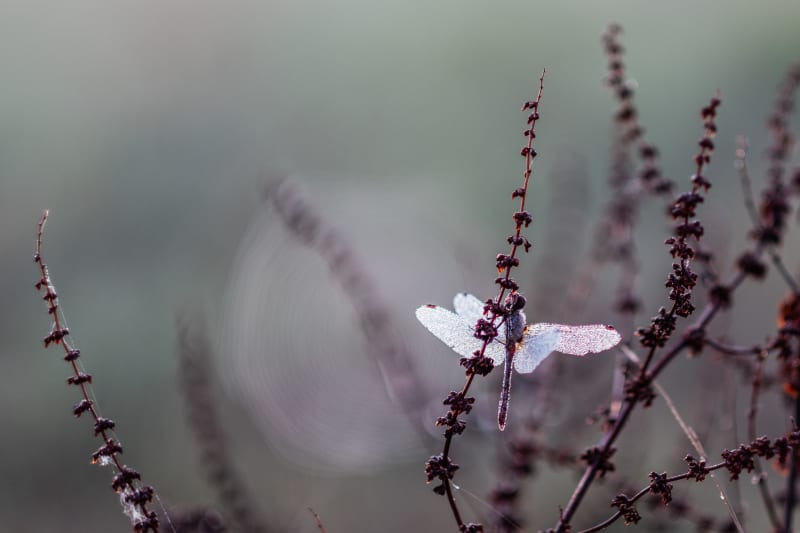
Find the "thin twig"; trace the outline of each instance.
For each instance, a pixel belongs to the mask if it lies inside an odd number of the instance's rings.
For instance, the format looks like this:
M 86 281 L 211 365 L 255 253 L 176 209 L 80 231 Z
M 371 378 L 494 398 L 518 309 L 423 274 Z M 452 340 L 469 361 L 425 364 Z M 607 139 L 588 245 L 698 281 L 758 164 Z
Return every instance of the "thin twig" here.
M 741 192 L 745 206 L 754 228 L 759 228 L 761 224 L 760 218 L 755 204 L 754 195 L 747 162 L 747 156 L 749 148 L 749 143 L 747 137 L 741 135 L 737 137 L 738 147 L 736 153 L 736 160 L 735 164 L 740 180 Z
M 736 152 L 736 167 L 738 171 L 745 206 L 750 217 L 753 228 L 753 235 L 763 234 L 764 227 L 755 204 L 747 160 L 747 156 L 749 147 L 746 137 L 739 135 L 738 142 L 739 146 Z M 796 294 L 800 294 L 800 287 L 794 277 L 786 267 L 780 255 L 776 250 L 774 246 L 768 246 L 766 251 L 775 267 L 791 290 Z
M 791 533 L 793 530 L 793 514 L 796 501 L 798 458 L 800 455 L 800 449 L 793 447 L 789 467 L 789 473 L 787 481 L 786 499 L 785 503 L 784 516 L 785 533 Z M 800 394 L 795 398 L 794 405 L 794 425 L 796 426 L 800 418 Z
M 318 514 L 310 507 L 308 507 L 308 511 L 312 514 L 315 520 L 316 524 L 321 533 L 326 533 L 326 531 Z
M 729 355 L 759 355 L 764 349 L 760 346 L 743 346 L 731 345 L 707 336 L 704 338 L 704 342 L 719 352 Z
M 425 467 L 427 482 L 438 479 L 441 483 L 433 489 L 436 493 L 445 495 L 460 531 L 470 533 L 481 531 L 483 527 L 478 524 L 464 524 L 453 494 L 452 480 L 458 467 L 449 456 L 454 436 L 464 431 L 464 422 L 459 419 L 459 415 L 470 412 L 474 399 L 468 399 L 467 395 L 476 374 L 486 375 L 493 367 L 493 362 L 484 356 L 487 346 L 495 339 L 498 325 L 507 315 L 501 314 L 510 312 L 504 304 L 507 290 L 512 295 L 516 293 L 517 284 L 510 276 L 512 268 L 518 265 L 519 261 L 516 256 L 520 246 L 527 252 L 531 246 L 530 242 L 522 236 L 522 229 L 530 224 L 531 216 L 525 209 L 528 188 L 532 174 L 532 163 L 536 153 L 533 147 L 535 135 L 534 127 L 539 117 L 538 110 L 542 95 L 546 71 L 544 68 L 539 78 L 539 86 L 536 99 L 525 103 L 522 110 L 531 110 L 528 120 L 528 126 L 524 133 L 528 139 L 520 154 L 525 158 L 523 186 L 513 191 L 512 198 L 519 198 L 520 204 L 518 211 L 514 212 L 515 232 L 506 241 L 512 246 L 509 254 L 498 254 L 496 268 L 505 274 L 494 281 L 500 286 L 498 294 L 488 305 L 486 319 L 480 319 L 476 325 L 476 336 L 483 341 L 481 347 L 472 358 L 462 359 L 462 364 L 467 367 L 465 384 L 460 392 L 451 392 L 445 401 L 445 405 L 449 405 L 450 409 L 446 416 L 437 419 L 437 425 L 446 426 L 443 448 L 441 454 L 429 458 Z
M 672 415 L 691 444 L 702 459 L 707 456 L 705 450 L 696 433 L 685 421 L 678 411 L 668 392 L 655 380 L 651 382 L 665 402 Z M 711 476 L 716 486 L 723 498 L 724 503 L 727 509 L 732 521 L 740 533 L 744 533 L 744 529 L 736 513 L 731 504 L 724 488 L 713 474 Z M 624 345 L 620 348 L 627 358 L 638 365 L 640 364 L 639 359 L 634 352 Z
M 690 219 L 698 202 L 688 205 L 684 203 L 687 199 L 697 200 L 702 189 L 707 189 L 711 186 L 703 176 L 703 172 L 710 159 L 713 143 L 711 139 L 716 131 L 715 118 L 720 101 L 718 95 L 703 109 L 704 133 L 699 143 L 700 151 L 695 157 L 695 172 L 692 178 L 692 189 L 690 195 L 682 195 L 677 198 L 672 211 L 674 219 L 684 228 L 692 226 Z M 657 319 L 665 323 L 674 321 L 676 316 L 686 316 L 694 310 L 691 301 L 691 274 L 689 265 L 693 252 L 686 241 L 688 233 L 684 232 L 666 242 L 671 245 L 671 254 L 678 260 L 673 266 L 674 272 L 678 272 L 685 278 L 677 285 L 670 277 L 670 298 L 674 301 L 669 312 L 661 310 Z M 647 330 L 640 330 L 644 341 L 649 340 L 649 350 L 634 383 L 641 384 L 641 391 L 646 391 L 647 386 L 676 355 L 690 344 L 686 336 L 665 355 L 655 362 L 652 370 L 648 370 L 657 348 L 665 343 L 671 333 L 662 326 L 656 327 L 655 318 Z M 590 462 L 574 491 L 555 528 L 556 533 L 563 533 L 601 468 L 606 466 L 606 460 L 595 460 Z M 613 446 L 636 406 L 642 399 L 638 393 L 626 400 L 612 428 L 602 438 L 594 453 L 595 457 L 610 458 Z M 699 320 L 700 328 L 704 328 L 707 322 L 718 312 L 721 302 L 713 299 L 703 312 Z M 745 275 L 740 273 L 742 280 Z
M 68 338 L 70 333 L 66 326 L 56 291 L 49 274 L 48 268 L 42 256 L 42 243 L 43 233 L 49 212 L 44 210 L 37 227 L 36 247 L 34 261 L 39 267 L 40 277 L 35 286 L 37 290 L 45 292 L 43 298 L 48 307 L 48 314 L 52 316 L 53 323 L 51 331 L 44 339 L 45 349 L 51 345 L 60 345 L 64 352 L 64 360 L 68 362 L 72 371 L 72 376 L 68 378 L 67 383 L 79 387 L 82 398 L 73 408 L 73 413 L 77 418 L 88 411 L 94 422 L 94 434 L 102 439 L 103 445 L 92 454 L 92 464 L 112 465 L 116 472 L 111 486 L 114 491 L 121 494 L 121 501 L 124 513 L 130 518 L 136 533 L 160 532 L 158 517 L 154 511 L 149 511 L 147 506 L 152 502 L 155 492 L 151 486 L 141 485 L 141 473 L 121 463 L 119 455 L 123 452 L 121 444 L 114 434 L 115 422 L 110 419 L 101 417 L 90 393 L 92 375 L 84 372 L 79 362 L 81 352 L 71 344 Z
M 759 355 L 752 381 L 750 404 L 747 417 L 748 427 L 748 438 L 752 441 L 756 439 L 757 430 L 756 423 L 763 376 L 764 362 L 768 353 L 761 351 Z M 776 509 L 775 504 L 766 482 L 766 474 L 761 467 L 761 462 L 758 458 L 754 459 L 757 484 L 761 498 L 764 504 L 767 515 L 773 530 L 777 532 L 783 529 Z
M 789 271 L 785 265 L 781 257 L 774 248 L 770 248 L 766 251 L 772 262 L 792 292 L 796 294 L 800 294 L 800 287 L 794 277 Z
M 625 514 L 622 510 L 619 510 L 603 522 L 587 529 L 581 530 L 577 533 L 593 533 L 605 529 L 615 522 Z M 631 505 L 646 495 L 651 491 L 651 484 L 640 490 L 633 496 L 627 500 Z M 693 473 L 687 472 L 667 478 L 664 481 L 668 483 L 691 478 Z M 722 462 L 705 468 L 709 472 L 726 467 L 726 462 Z

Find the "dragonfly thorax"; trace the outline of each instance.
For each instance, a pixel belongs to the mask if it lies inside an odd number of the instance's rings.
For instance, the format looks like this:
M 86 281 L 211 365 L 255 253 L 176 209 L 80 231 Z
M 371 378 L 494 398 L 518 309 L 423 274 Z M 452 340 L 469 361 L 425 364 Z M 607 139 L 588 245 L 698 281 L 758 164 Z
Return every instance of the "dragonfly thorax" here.
M 516 343 L 522 340 L 526 323 L 526 316 L 522 310 L 516 310 L 511 313 L 506 320 L 507 330 L 507 342 Z

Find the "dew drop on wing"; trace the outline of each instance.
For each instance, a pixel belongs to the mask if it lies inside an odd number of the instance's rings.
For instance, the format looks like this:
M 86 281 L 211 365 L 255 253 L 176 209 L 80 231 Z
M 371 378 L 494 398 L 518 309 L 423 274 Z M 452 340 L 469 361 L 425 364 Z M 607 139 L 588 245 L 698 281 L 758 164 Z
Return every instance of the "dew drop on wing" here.
M 559 332 L 559 338 L 554 350 L 566 354 L 580 356 L 592 353 L 600 353 L 616 346 L 621 340 L 620 334 L 611 326 L 601 324 L 585 325 L 569 325 L 540 323 L 530 325 L 526 331 L 526 335 L 535 335 L 552 328 Z
M 484 308 L 484 303 L 472 294 L 464 293 L 459 293 L 454 297 L 453 304 L 453 308 L 456 313 L 469 321 L 474 325 L 480 318 L 484 318 L 483 312 Z
M 481 350 L 484 342 L 474 336 L 474 323 L 462 316 L 442 307 L 429 304 L 419 307 L 416 311 L 416 317 L 429 331 L 460 355 L 467 358 L 472 358 L 474 353 Z M 503 345 L 493 341 L 486 348 L 484 355 L 492 359 L 495 365 L 501 364 L 505 358 L 505 350 Z
M 545 329 L 547 328 L 536 329 L 534 334 L 529 326 L 525 331 L 523 342 L 518 346 L 514 360 L 514 366 L 517 371 L 521 373 L 532 373 L 546 357 L 555 350 L 559 340 L 560 334 L 558 330 L 554 328 Z

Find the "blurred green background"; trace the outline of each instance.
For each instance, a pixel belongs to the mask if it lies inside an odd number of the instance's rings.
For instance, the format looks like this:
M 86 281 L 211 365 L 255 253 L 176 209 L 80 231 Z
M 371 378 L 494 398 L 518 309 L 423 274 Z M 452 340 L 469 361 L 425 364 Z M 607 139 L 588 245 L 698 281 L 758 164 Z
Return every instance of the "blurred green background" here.
M 384 396 L 369 402 L 381 385 L 348 302 L 319 259 L 288 236 L 261 199 L 264 176 L 287 175 L 301 186 L 320 214 L 347 237 L 376 283 L 432 394 L 426 426 L 443 411 L 436 400 L 463 383 L 456 359 L 414 320 L 413 309 L 426 301 L 448 306 L 454 292 L 468 290 L 483 298 L 492 294 L 493 259 L 511 228 L 509 193 L 521 182 L 522 102 L 534 96 L 539 71 L 548 68 L 537 141 L 531 241 L 544 241 L 558 217 L 563 161 L 583 161 L 585 181 L 572 201 L 580 205 L 588 237 L 604 204 L 613 100 L 603 85 L 606 62 L 599 39 L 609 21 L 623 24 L 628 72 L 638 85 L 636 100 L 649 139 L 661 149 L 664 173 L 686 185 L 701 128 L 697 112 L 719 88 L 723 96 L 716 153 L 709 175 L 714 187 L 702 212 L 723 272 L 744 244 L 747 222 L 733 166 L 736 134 L 750 137 L 753 175 L 758 188 L 764 167 L 765 121 L 784 70 L 800 57 L 798 2 L 398 2 L 20 1 L 0 2 L 0 293 L 3 297 L 0 343 L 0 523 L 6 531 L 127 531 L 129 526 L 108 486 L 112 473 L 87 464 L 97 444 L 86 420 L 75 421 L 69 412 L 77 393 L 64 385 L 68 369 L 56 351 L 41 348 L 50 321 L 33 285 L 37 277 L 32 258 L 36 223 L 43 208 L 51 209 L 43 251 L 103 414 L 116 420 L 127 463 L 140 470 L 170 510 L 215 504 L 186 424 L 178 385 L 174 320 L 182 308 L 203 313 L 215 344 L 221 389 L 219 399 L 234 460 L 264 515 L 295 531 L 316 531 L 308 506 L 319 513 L 328 531 L 454 531 L 446 503 L 424 485 L 423 462 L 441 447 L 438 439 L 420 444 L 406 423 L 364 427 L 367 419 L 404 419 Z M 696 362 L 679 361 L 664 378 L 692 422 L 707 430 L 709 451 L 735 446 L 745 436 L 734 418 L 713 416 L 717 410 L 744 415 L 746 387 L 720 365 L 699 372 Z M 641 486 L 651 470 L 677 471 L 690 447 L 659 402 L 647 416 L 637 418 L 619 469 Z M 496 380 L 482 384 L 488 422 L 459 439 L 454 450 L 466 513 L 487 513 L 483 500 L 494 479 L 498 437 L 491 425 Z M 649 202 L 642 216 L 640 246 L 645 307 L 639 326 L 667 299 L 662 282 L 669 268 L 661 203 Z M 740 342 L 757 343 L 774 330 L 774 309 L 784 286 L 775 280 L 745 287 L 737 297 L 747 302 L 723 318 L 721 326 Z M 526 494 L 527 531 L 550 527 L 568 497 L 576 476 L 544 469 Z M 608 359 L 591 362 L 590 386 L 576 387 L 558 420 L 582 420 L 606 399 L 612 367 Z M 581 232 L 561 246 L 570 256 L 563 271 L 545 266 L 548 250 L 536 246 L 518 275 L 525 292 L 543 280 L 564 284 L 587 240 Z M 604 276 L 582 314 L 561 320 L 616 322 L 609 304 L 616 277 Z M 240 387 L 243 337 L 260 333 L 249 342 L 252 368 L 288 388 L 279 394 Z M 597 429 L 553 423 L 549 443 L 580 450 L 595 441 Z M 609 490 L 597 489 L 574 524 L 588 525 L 608 514 Z M 675 488 L 724 517 L 713 484 Z M 774 436 L 789 427 L 786 414 L 774 400 L 762 416 L 762 430 Z M 751 530 L 760 530 L 764 513 L 746 481 L 741 488 Z M 797 265 L 796 240 L 788 239 L 787 264 Z M 298 407 L 292 398 L 320 393 L 317 401 Z M 314 417 L 322 403 L 334 409 Z

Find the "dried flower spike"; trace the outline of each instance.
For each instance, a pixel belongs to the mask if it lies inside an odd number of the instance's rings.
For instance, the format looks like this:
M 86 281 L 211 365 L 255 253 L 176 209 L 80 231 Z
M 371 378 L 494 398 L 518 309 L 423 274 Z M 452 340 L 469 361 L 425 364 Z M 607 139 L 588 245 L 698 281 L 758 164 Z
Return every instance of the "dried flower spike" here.
M 49 212 L 45 210 L 38 224 L 34 262 L 39 266 L 40 278 L 35 285 L 36 289 L 44 292 L 43 300 L 47 303 L 48 314 L 52 316 L 53 323 L 51 331 L 44 339 L 44 346 L 60 345 L 65 353 L 64 358 L 70 365 L 73 375 L 68 378 L 67 383 L 80 388 L 82 399 L 72 410 L 76 418 L 89 411 L 94 421 L 93 427 L 95 436 L 101 438 L 104 443 L 91 455 L 91 463 L 112 466 L 117 472 L 111 484 L 112 489 L 119 494 L 124 513 L 130 518 L 135 533 L 159 532 L 159 521 L 155 512 L 148 510 L 148 506 L 154 495 L 153 487 L 140 485 L 141 475 L 137 471 L 121 463 L 119 456 L 123 451 L 121 444 L 112 435 L 115 424 L 112 420 L 101 417 L 90 397 L 89 386 L 92 381 L 92 376 L 84 372 L 79 364 L 80 350 L 76 349 L 68 340 L 69 330 L 63 326 L 64 320 L 61 314 L 57 294 L 51 280 L 47 266 L 42 257 L 41 250 L 43 231 Z

